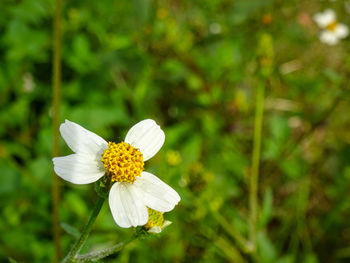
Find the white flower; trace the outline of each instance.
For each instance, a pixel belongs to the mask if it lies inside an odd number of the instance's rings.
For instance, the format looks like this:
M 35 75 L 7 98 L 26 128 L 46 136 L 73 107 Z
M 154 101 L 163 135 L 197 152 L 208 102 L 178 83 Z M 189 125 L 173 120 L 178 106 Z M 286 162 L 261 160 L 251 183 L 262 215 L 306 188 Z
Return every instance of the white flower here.
M 209 32 L 213 34 L 220 34 L 222 32 L 222 28 L 220 24 L 216 22 L 212 23 L 209 26 Z
M 112 142 L 107 143 L 104 139 L 73 122 L 66 120 L 60 127 L 60 131 L 63 138 L 71 150 L 76 153 L 66 156 L 53 158 L 54 169 L 58 176 L 65 180 L 75 184 L 88 184 L 97 181 L 106 174 L 110 179 L 113 184 L 109 193 L 109 205 L 115 222 L 121 227 L 127 228 L 132 226 L 145 225 L 148 220 L 148 214 L 147 207 L 162 212 L 167 212 L 173 209 L 176 204 L 181 200 L 177 192 L 154 175 L 143 170 L 144 161 L 146 161 L 155 155 L 160 149 L 164 143 L 165 137 L 164 133 L 155 121 L 148 119 L 140 122 L 133 126 L 128 132 L 125 138 L 125 141 L 117 144 Z
M 323 13 L 318 13 L 314 16 L 314 20 L 317 24 L 322 30 L 319 36 L 321 42 L 322 42 L 329 45 L 334 45 L 338 43 L 340 39 L 347 37 L 348 33 L 348 27 L 344 24 L 338 23 L 337 19 L 336 21 L 336 16 L 334 11 L 330 9 L 326 9 Z

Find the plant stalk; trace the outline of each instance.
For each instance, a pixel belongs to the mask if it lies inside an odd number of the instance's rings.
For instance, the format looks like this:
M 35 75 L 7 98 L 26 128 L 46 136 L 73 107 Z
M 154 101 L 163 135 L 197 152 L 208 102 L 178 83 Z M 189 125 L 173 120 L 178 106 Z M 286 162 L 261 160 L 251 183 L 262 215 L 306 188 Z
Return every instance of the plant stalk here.
M 211 209 L 212 214 L 215 218 L 216 220 L 221 226 L 237 243 L 240 248 L 241 249 L 246 253 L 251 253 L 252 251 L 252 247 L 249 241 L 244 238 L 239 231 L 238 231 L 228 222 L 226 220 L 222 215 L 213 209 Z
M 264 98 L 265 84 L 261 81 L 257 88 L 256 99 L 255 121 L 254 124 L 254 137 L 252 159 L 252 164 L 250 180 L 249 202 L 250 212 L 250 240 L 253 246 L 254 251 L 256 251 L 256 235 L 257 231 L 258 211 L 258 190 L 259 170 L 260 156 L 261 148 L 262 128 L 263 120 L 264 102 Z
M 88 222 L 84 227 L 81 233 L 80 237 L 73 246 L 63 261 L 63 263 L 70 262 L 75 262 L 77 256 L 87 239 L 92 229 L 92 227 L 102 207 L 106 197 L 100 196 L 99 197 L 90 217 Z

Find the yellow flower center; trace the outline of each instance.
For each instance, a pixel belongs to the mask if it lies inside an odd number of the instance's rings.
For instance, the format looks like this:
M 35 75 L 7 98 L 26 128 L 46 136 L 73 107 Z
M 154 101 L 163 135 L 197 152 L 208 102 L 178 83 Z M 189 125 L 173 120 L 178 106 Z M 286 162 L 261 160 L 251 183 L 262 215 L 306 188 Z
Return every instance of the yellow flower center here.
M 156 226 L 161 227 L 163 226 L 164 222 L 164 220 L 163 213 L 152 209 L 151 208 L 147 208 L 148 210 L 148 221 L 144 226 L 145 229 L 148 230 Z
M 335 21 L 331 23 L 326 26 L 326 29 L 332 32 L 334 32 L 336 30 L 338 23 L 339 22 Z
M 129 182 L 133 183 L 136 179 L 135 178 L 136 176 L 140 176 L 144 168 L 143 156 L 141 152 L 127 143 L 123 142 L 117 144 L 113 142 L 108 142 L 108 148 L 103 152 L 101 161 L 105 164 L 104 165 L 107 175 L 111 176 L 111 182 Z

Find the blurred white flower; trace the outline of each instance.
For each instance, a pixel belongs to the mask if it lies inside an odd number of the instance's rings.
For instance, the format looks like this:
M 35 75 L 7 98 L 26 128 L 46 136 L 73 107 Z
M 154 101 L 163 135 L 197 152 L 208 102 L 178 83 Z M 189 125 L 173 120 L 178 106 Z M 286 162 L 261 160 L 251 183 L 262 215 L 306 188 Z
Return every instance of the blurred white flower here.
M 125 141 L 117 144 L 112 142 L 107 143 L 104 139 L 73 122 L 66 120 L 60 127 L 60 131 L 63 138 L 71 149 L 76 153 L 66 156 L 53 158 L 54 169 L 58 176 L 65 180 L 75 184 L 88 184 L 96 181 L 105 175 L 109 177 L 110 180 L 113 184 L 109 193 L 109 205 L 115 222 L 121 227 L 127 228 L 133 226 L 145 225 L 148 220 L 148 212 L 147 207 L 154 209 L 161 212 L 167 212 L 173 209 L 176 204 L 180 201 L 180 197 L 177 192 L 154 175 L 150 173 L 143 171 L 144 163 L 158 152 L 164 143 L 165 137 L 164 133 L 154 120 L 147 119 L 140 122 L 133 126 L 128 132 L 125 138 Z
M 321 42 L 322 42 L 329 45 L 334 45 L 338 43 L 340 39 L 347 37 L 348 33 L 348 27 L 344 24 L 339 23 L 336 18 L 336 15 L 334 11 L 330 9 L 326 9 L 324 12 L 318 13 L 314 16 L 314 20 L 317 24 L 322 30 L 319 36 Z
M 212 23 L 209 26 L 209 32 L 212 34 L 220 34 L 222 32 L 222 28 L 220 24 L 216 22 Z
M 23 88 L 24 92 L 29 93 L 30 93 L 34 90 L 35 86 L 34 80 L 32 74 L 30 72 L 26 72 L 23 76 Z

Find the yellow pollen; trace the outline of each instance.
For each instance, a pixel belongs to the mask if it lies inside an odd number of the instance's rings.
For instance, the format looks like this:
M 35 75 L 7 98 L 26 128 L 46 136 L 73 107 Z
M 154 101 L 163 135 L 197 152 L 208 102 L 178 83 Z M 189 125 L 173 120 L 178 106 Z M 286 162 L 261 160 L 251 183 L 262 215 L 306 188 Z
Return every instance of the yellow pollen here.
M 145 229 L 148 230 L 156 226 L 161 227 L 164 225 L 164 220 L 163 213 L 152 209 L 151 208 L 147 208 L 148 210 L 148 221 L 144 226 Z
M 133 183 L 136 179 L 135 178 L 136 176 L 140 176 L 144 168 L 143 156 L 141 152 L 127 143 L 123 142 L 117 144 L 113 142 L 108 142 L 108 148 L 103 152 L 101 160 L 104 164 L 107 174 L 107 175 L 111 176 L 111 182 L 129 182 Z
M 326 26 L 326 29 L 332 32 L 334 32 L 336 30 L 338 23 L 339 22 L 335 21 L 331 23 Z

